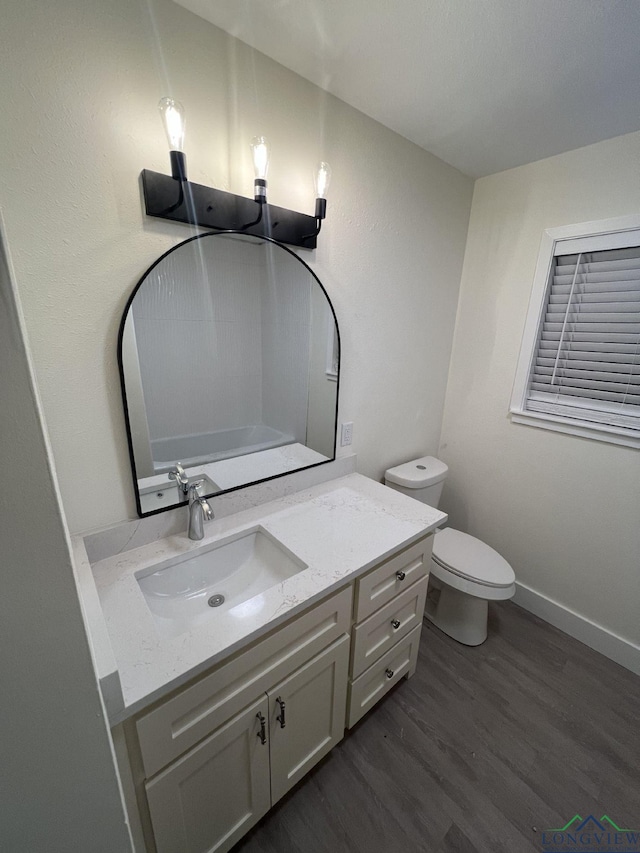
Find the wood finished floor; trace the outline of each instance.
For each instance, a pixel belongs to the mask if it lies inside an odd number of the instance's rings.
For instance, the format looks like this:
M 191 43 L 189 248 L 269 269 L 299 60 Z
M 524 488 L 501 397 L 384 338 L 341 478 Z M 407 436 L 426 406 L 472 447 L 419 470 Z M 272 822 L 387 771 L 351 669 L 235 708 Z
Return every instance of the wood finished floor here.
M 480 648 L 463 647 L 426 623 L 423 628 L 418 669 L 412 680 L 404 680 L 292 791 L 235 847 L 233 853 L 340 853 L 344 851 L 379 853 L 540 853 L 542 830 L 565 825 L 575 814 L 609 815 L 619 826 L 640 827 L 640 678 L 511 603 L 491 605 L 489 638 Z

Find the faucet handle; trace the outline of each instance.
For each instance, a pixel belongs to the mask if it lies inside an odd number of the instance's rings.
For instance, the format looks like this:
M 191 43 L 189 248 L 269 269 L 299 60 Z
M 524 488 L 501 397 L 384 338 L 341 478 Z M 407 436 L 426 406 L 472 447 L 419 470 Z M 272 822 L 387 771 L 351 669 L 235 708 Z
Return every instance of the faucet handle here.
M 188 491 L 189 480 L 181 464 L 178 462 L 173 469 L 168 472 L 169 479 L 175 480 L 178 487 L 186 495 Z
M 204 479 L 200 479 L 189 482 L 188 481 L 187 490 L 190 505 L 193 501 L 201 499 L 201 496 L 199 492 L 200 487 L 204 484 Z

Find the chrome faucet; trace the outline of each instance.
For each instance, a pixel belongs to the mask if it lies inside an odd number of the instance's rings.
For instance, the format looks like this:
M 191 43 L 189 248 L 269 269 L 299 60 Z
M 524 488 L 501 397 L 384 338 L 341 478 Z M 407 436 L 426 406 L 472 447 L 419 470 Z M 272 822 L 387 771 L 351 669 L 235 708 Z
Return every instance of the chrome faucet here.
M 182 465 L 178 462 L 173 469 L 168 472 L 168 477 L 176 482 L 178 490 L 186 497 L 189 491 L 189 481 Z
M 193 540 L 200 540 L 204 538 L 204 522 L 212 519 L 214 516 L 213 512 L 206 498 L 200 495 L 198 491 L 205 481 L 201 479 L 188 483 L 189 511 L 188 536 Z

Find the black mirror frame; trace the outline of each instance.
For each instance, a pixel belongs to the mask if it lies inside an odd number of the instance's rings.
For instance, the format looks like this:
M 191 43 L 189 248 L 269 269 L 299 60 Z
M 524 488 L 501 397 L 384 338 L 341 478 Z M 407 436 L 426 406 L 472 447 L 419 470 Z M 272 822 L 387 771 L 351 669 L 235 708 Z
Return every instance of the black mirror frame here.
M 283 477 L 299 471 L 311 469 L 335 461 L 336 456 L 340 376 L 342 349 L 339 327 L 335 310 L 326 289 L 313 270 L 292 250 L 282 243 L 272 238 L 264 236 L 248 235 L 245 231 L 227 230 L 225 231 L 207 231 L 188 238 L 173 246 L 154 261 L 137 282 L 126 303 L 119 326 L 117 354 L 123 406 L 129 454 L 137 511 L 140 518 L 145 518 L 182 507 L 186 504 L 186 499 L 175 504 L 146 512 L 142 511 L 135 460 L 125 381 L 122 348 L 125 325 L 133 300 L 144 281 L 157 265 L 174 252 L 189 243 L 208 237 L 236 235 L 244 237 L 253 236 L 258 240 L 278 246 L 297 260 L 315 280 L 323 292 L 332 313 L 336 330 L 338 354 L 338 365 L 336 383 L 336 408 L 334 421 L 333 450 L 332 458 L 278 474 L 245 483 L 204 496 L 215 497 Z

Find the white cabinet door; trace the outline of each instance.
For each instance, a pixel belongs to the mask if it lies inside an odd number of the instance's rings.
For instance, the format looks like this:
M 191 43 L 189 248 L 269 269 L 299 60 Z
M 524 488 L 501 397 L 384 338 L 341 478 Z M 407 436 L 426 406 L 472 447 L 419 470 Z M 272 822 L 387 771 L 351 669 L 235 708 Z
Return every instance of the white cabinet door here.
M 222 853 L 229 850 L 270 808 L 268 704 L 267 695 L 233 718 L 168 768 L 145 785 L 158 853 Z M 264 744 L 261 735 L 261 728 L 264 733 Z M 265 720 L 262 728 L 261 717 Z
M 346 695 L 350 638 L 345 636 L 268 692 L 269 712 L 272 804 L 274 804 L 314 766 L 344 735 L 346 711 Z

